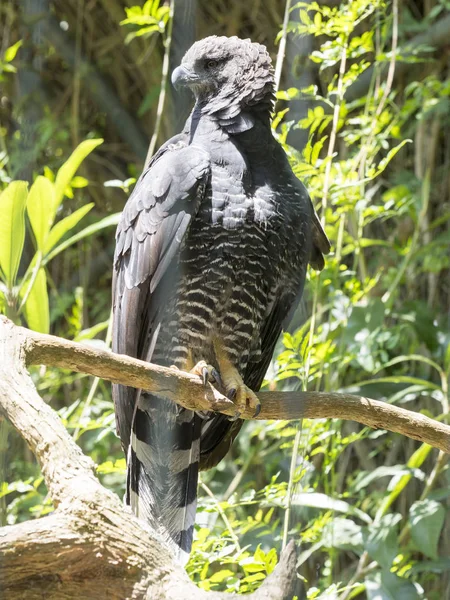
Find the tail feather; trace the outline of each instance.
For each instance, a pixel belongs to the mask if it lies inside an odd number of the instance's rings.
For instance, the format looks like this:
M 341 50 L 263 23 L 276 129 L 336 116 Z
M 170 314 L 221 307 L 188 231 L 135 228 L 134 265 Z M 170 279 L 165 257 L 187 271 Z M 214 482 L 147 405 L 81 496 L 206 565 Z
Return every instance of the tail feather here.
M 148 522 L 163 538 L 172 549 L 180 562 L 187 562 L 192 543 L 197 501 L 197 489 L 200 452 L 200 438 L 201 418 L 193 412 L 178 408 L 172 403 L 148 394 L 141 393 L 138 401 L 133 420 L 131 442 L 127 464 L 127 502 L 138 517 Z

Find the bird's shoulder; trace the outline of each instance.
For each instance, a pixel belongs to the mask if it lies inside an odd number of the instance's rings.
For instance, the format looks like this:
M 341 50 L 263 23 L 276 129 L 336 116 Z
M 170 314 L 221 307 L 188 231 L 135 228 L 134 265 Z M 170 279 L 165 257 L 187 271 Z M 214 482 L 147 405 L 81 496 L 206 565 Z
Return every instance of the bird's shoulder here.
M 130 287 L 138 284 L 153 275 L 153 286 L 158 280 L 154 271 L 163 272 L 167 262 L 181 242 L 193 215 L 198 209 L 210 168 L 210 156 L 203 148 L 188 143 L 187 137 L 181 134 L 166 142 L 158 151 L 143 172 L 125 206 L 116 231 L 116 242 L 114 264 L 116 271 L 125 271 L 125 284 Z M 165 256 L 166 260 L 162 266 L 159 264 Z M 146 263 L 151 259 L 151 264 Z
M 138 229 L 141 216 L 141 232 L 137 232 L 138 238 L 154 233 L 159 223 L 176 205 L 190 200 L 193 192 L 198 185 L 207 175 L 210 168 L 210 155 L 203 147 L 189 144 L 189 139 L 186 134 L 182 133 L 175 136 L 162 145 L 150 161 L 139 178 L 123 210 L 116 234 L 117 239 L 131 228 Z M 123 251 L 119 242 L 116 247 L 116 258 Z

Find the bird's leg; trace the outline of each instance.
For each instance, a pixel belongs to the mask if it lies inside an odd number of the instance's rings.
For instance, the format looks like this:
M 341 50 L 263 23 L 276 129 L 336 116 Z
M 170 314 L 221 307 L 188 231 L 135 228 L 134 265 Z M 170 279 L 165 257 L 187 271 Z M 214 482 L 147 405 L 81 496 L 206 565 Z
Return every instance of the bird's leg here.
M 217 362 L 223 386 L 229 399 L 235 403 L 237 410 L 237 414 L 234 418 L 239 418 L 240 414 L 249 408 L 253 409 L 255 418 L 260 412 L 261 408 L 261 404 L 257 396 L 249 387 L 245 385 L 242 378 L 237 369 L 232 362 L 226 349 L 222 341 L 216 337 L 214 340 L 214 348 Z

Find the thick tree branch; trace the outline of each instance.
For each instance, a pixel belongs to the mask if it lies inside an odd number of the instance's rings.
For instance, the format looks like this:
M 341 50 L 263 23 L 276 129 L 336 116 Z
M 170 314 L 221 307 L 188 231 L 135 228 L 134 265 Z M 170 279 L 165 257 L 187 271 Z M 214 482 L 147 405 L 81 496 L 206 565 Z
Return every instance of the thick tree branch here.
M 198 377 L 121 355 L 117 355 L 52 336 L 40 334 L 21 328 L 15 328 L 16 335 L 22 336 L 27 364 L 41 364 L 60 367 L 100 377 L 104 379 L 155 392 L 189 409 L 200 410 L 215 410 L 232 416 L 235 412 L 234 404 L 212 386 L 205 389 Z M 444 424 L 420 414 L 380 401 L 349 394 L 305 392 L 262 392 L 258 394 L 263 404 L 259 419 L 337 418 L 356 421 L 370 427 L 386 429 L 429 444 L 450 454 L 450 426 Z M 242 413 L 242 418 L 251 419 L 252 413 Z

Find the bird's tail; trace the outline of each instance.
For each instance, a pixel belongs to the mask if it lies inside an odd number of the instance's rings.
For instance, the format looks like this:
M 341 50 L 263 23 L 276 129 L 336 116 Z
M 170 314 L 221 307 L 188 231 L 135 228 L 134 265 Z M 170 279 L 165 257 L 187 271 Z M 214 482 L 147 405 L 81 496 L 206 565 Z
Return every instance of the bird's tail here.
M 127 500 L 136 516 L 148 522 L 163 538 L 173 550 L 179 562 L 186 563 L 191 549 L 196 511 L 201 419 L 194 412 L 179 408 L 173 403 L 149 394 L 141 393 L 137 403 L 133 420 L 131 442 L 128 453 L 127 466 Z

